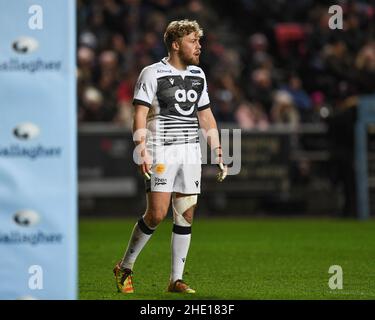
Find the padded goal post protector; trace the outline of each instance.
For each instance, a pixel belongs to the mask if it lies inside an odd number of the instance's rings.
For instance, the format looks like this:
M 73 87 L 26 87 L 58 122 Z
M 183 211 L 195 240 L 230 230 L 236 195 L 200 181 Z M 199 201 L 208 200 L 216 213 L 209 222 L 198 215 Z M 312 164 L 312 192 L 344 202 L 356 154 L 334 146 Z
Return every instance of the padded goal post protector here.
M 368 127 L 371 124 L 375 124 L 375 95 L 366 95 L 360 97 L 358 106 L 357 121 L 355 128 L 355 164 L 356 170 L 357 204 L 357 212 L 359 220 L 367 220 L 370 216 L 370 208 L 369 181 L 368 158 L 368 147 L 367 143 Z
M 76 101 L 76 0 L 20 0 L 14 1 L 0 0 L 0 180 L 0 299 L 77 299 L 77 228 Z

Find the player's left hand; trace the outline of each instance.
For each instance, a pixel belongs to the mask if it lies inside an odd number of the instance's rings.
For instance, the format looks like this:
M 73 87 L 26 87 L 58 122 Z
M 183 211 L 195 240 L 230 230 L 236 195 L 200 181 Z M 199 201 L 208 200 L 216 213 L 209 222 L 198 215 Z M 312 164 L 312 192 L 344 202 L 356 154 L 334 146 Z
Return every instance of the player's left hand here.
M 220 170 L 220 171 L 217 175 L 217 181 L 220 182 L 221 182 L 226 178 L 228 170 L 227 166 L 225 165 L 221 162 L 219 162 L 218 166 Z

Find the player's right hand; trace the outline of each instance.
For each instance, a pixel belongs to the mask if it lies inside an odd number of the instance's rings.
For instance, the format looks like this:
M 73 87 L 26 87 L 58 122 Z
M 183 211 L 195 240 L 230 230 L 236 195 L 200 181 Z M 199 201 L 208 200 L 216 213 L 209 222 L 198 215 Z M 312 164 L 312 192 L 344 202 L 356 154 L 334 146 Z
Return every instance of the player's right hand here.
M 142 153 L 142 164 L 139 165 L 139 168 L 142 175 L 146 180 L 150 180 L 151 178 L 151 174 L 153 174 L 153 172 L 151 171 L 153 160 L 152 162 L 152 157 L 148 154 L 147 150 L 144 150 Z

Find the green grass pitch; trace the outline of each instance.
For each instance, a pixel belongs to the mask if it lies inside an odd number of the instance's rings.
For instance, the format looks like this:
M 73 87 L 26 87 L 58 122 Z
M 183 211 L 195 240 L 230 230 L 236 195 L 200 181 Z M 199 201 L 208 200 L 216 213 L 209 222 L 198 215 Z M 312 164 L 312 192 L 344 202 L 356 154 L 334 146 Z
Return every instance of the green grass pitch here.
M 112 268 L 122 256 L 137 216 L 132 219 L 81 219 L 79 225 L 79 299 L 167 299 L 234 299 L 238 300 L 267 299 L 375 299 L 375 221 L 360 222 L 353 220 L 313 219 L 261 219 L 195 218 L 192 230 L 192 240 L 185 268 L 184 279 L 198 292 L 194 295 L 182 295 L 165 292 L 168 283 L 170 268 L 170 241 L 172 226 L 172 219 L 166 219 L 157 229 L 138 258 L 134 270 L 134 285 L 136 293 L 128 295 L 117 293 Z M 333 275 L 328 272 L 330 265 L 340 265 L 343 270 L 343 289 L 331 290 L 328 285 L 329 278 Z

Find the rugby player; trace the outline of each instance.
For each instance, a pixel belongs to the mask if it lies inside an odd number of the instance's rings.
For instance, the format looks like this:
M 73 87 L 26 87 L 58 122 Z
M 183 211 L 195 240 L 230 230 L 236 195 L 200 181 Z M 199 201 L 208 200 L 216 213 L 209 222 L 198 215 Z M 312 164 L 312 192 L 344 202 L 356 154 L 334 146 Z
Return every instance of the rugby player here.
M 200 39 L 204 32 L 196 21 L 182 20 L 172 22 L 167 26 L 164 36 L 164 41 L 168 51 L 168 57 L 143 69 L 137 81 L 133 103 L 135 108 L 133 128 L 137 159 L 141 173 L 145 178 L 147 206 L 145 213 L 134 226 L 127 248 L 122 260 L 118 262 L 113 271 L 115 276 L 118 291 L 124 293 L 134 293 L 132 276 L 135 261 L 143 248 L 166 215 L 171 201 L 173 212 L 173 226 L 171 243 L 172 251 L 171 272 L 167 292 L 196 293 L 183 279 L 183 273 L 190 244 L 193 217 L 201 184 L 201 152 L 198 134 L 198 128 L 207 133 L 207 140 L 219 169 L 217 178 L 220 183 L 227 176 L 227 167 L 223 164 L 221 147 L 216 122 L 210 107 L 206 78 L 202 69 L 198 67 L 201 50 Z

